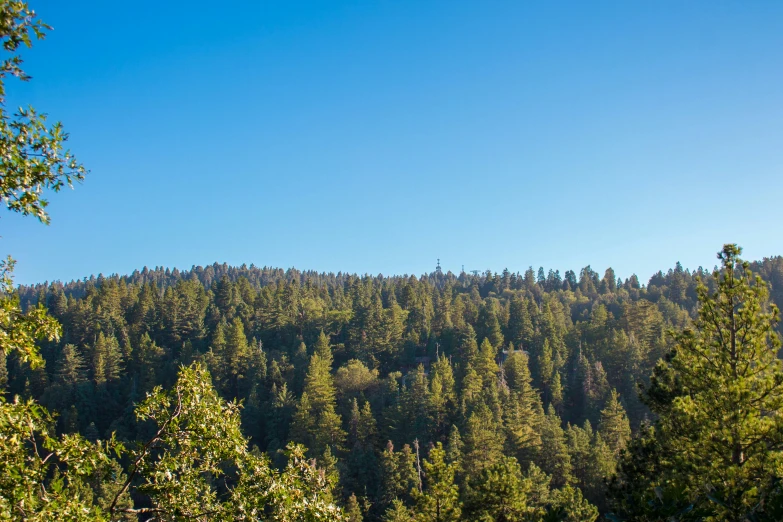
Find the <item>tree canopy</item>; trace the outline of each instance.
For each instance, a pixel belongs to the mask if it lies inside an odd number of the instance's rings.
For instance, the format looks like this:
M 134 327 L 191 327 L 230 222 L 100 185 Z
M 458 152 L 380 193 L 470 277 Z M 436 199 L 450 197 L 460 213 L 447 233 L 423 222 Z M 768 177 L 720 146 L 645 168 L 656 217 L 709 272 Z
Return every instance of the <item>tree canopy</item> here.
M 675 268 L 654 274 L 644 285 L 635 274 L 622 281 L 610 267 L 600 276 L 589 265 L 578 271 L 536 270 L 452 274 L 438 270 L 421 276 L 364 276 L 217 264 L 185 270 L 146 267 L 126 275 L 14 287 L 12 258 L 0 263 L 0 517 L 4 520 L 206 520 L 495 521 L 595 521 L 601 514 L 611 520 L 782 520 L 783 376 L 778 305 L 783 301 L 783 257 L 750 263 L 740 259 L 741 248 L 727 243 L 713 272 Z M 7 113 L 4 81 L 12 75 L 26 82 L 20 52 L 50 30 L 23 1 L 0 1 L 0 36 L 5 54 L 0 71 L 0 197 L 9 210 L 49 223 L 46 196 L 83 179 L 86 171 L 66 148 L 67 134 L 32 107 Z

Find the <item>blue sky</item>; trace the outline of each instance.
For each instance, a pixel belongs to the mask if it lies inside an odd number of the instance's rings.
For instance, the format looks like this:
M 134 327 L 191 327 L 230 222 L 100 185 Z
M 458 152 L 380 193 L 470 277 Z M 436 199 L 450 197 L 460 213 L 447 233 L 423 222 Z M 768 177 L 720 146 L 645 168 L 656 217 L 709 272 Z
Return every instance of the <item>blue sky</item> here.
M 610 265 L 624 278 L 635 272 L 643 279 L 680 261 L 688 268 L 711 267 L 723 242 L 739 242 L 749 259 L 782 254 L 781 201 L 783 194 L 783 2 L 462 2 L 458 1 L 298 2 L 99 2 L 31 0 L 31 5 L 55 30 L 24 55 L 32 82 L 9 84 L 9 104 L 29 103 L 63 123 L 71 135 L 70 148 L 91 171 L 83 185 L 50 198 L 51 226 L 5 213 L 0 218 L 0 246 L 18 260 L 18 283 L 119 273 L 160 265 L 183 268 L 219 262 L 382 274 L 430 272 L 439 257 L 445 269 L 524 270 L 528 265 L 576 271 L 588 264 L 600 272 Z

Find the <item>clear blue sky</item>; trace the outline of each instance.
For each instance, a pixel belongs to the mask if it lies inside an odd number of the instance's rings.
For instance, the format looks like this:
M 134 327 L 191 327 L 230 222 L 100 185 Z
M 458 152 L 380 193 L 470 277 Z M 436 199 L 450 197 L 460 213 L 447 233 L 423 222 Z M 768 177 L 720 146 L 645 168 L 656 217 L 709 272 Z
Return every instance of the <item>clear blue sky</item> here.
M 24 57 L 33 82 L 8 86 L 11 103 L 28 102 L 66 124 L 72 149 L 92 172 L 82 186 L 51 197 L 52 226 L 2 213 L 0 246 L 18 259 L 18 283 L 116 273 L 160 265 L 184 268 L 218 262 L 380 274 L 430 272 L 439 257 L 445 269 L 523 270 L 528 266 L 576 270 L 588 264 L 600 272 L 610 265 L 624 278 L 635 271 L 643 280 L 680 260 L 686 268 L 711 267 L 723 242 L 740 242 L 748 259 L 783 254 L 783 1 L 539 2 L 495 1 L 259 2 L 101 2 L 30 0 L 31 5 L 55 30 Z

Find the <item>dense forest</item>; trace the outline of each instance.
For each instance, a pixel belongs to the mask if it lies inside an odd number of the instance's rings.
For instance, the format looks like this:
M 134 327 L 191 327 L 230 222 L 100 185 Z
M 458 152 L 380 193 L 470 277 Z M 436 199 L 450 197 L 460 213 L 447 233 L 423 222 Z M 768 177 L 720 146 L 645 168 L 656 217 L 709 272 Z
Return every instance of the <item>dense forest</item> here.
M 588 266 L 577 272 L 550 270 L 455 275 L 437 270 L 425 276 L 361 276 L 214 264 L 185 271 L 157 268 L 126 275 L 23 286 L 13 285 L 14 259 L 0 261 L 0 520 L 49 521 L 250 521 L 519 522 L 620 520 L 649 521 L 783 521 L 783 372 L 778 305 L 783 304 L 783 256 L 743 262 L 738 245 L 725 244 L 714 270 L 673 268 L 641 281 L 634 275 L 622 281 L 610 267 L 601 275 Z M 83 180 L 87 171 L 64 147 L 68 134 L 32 108 L 7 113 L 4 82 L 9 75 L 27 81 L 18 50 L 43 37 L 48 29 L 23 2 L 0 2 L 0 39 L 6 58 L 0 66 L 0 201 L 11 211 L 49 223 L 45 197 Z
M 175 386 L 180 369 L 198 363 L 207 369 L 221 398 L 241 403 L 241 428 L 251 444 L 283 468 L 288 441 L 302 443 L 356 520 L 407 520 L 414 513 L 432 510 L 436 499 L 449 514 L 431 520 L 524 520 L 493 515 L 507 488 L 519 488 L 526 513 L 561 511 L 567 520 L 589 520 L 609 510 L 606 487 L 633 433 L 647 426 L 654 415 L 639 397 L 658 361 L 672 349 L 675 338 L 666 332 L 682 330 L 697 317 L 698 279 L 714 292 L 717 280 L 705 270 L 689 271 L 679 266 L 653 275 L 643 286 L 635 275 L 622 282 L 609 268 L 602 276 L 587 266 L 578 273 L 534 270 L 473 275 L 435 272 L 421 277 L 374 277 L 214 264 L 189 270 L 146 269 L 124 277 L 95 277 L 81 281 L 19 287 L 23 307 L 44 306 L 64 328 L 60 341 L 39 344 L 45 364 L 35 369 L 13 356 L 1 372 L 7 395 L 34 399 L 56 414 L 56 433 L 80 433 L 92 441 L 113 437 L 127 443 L 148 438 L 149 426 L 137 419 L 133 409 L 160 385 L 165 390 Z M 774 287 L 773 300 L 783 302 L 783 258 L 775 257 L 750 266 Z

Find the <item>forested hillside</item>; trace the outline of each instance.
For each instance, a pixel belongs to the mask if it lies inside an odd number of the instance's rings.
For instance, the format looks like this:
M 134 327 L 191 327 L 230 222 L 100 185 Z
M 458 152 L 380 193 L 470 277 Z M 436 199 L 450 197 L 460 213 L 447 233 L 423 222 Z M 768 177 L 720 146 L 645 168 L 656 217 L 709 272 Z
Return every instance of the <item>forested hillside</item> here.
M 0 521 L 303 521 L 464 522 L 723 521 L 771 522 L 783 520 L 783 390 L 779 306 L 783 304 L 783 257 L 743 262 L 739 245 L 725 244 L 713 270 L 673 268 L 641 281 L 634 275 L 622 281 L 615 272 L 534 270 L 473 275 L 436 272 L 421 276 L 361 276 L 214 264 L 185 271 L 158 268 L 133 274 L 17 287 L 13 281 L 14 259 L 0 260 Z M 49 223 L 45 197 L 84 179 L 86 170 L 64 146 L 69 135 L 32 108 L 6 112 L 5 78 L 28 80 L 19 52 L 50 30 L 23 1 L 0 1 L 0 41 L 5 54 L 0 69 L 0 202 L 13 212 Z
M 64 327 L 60 341 L 40 345 L 46 366 L 35 369 L 11 356 L 3 373 L 8 395 L 35 399 L 57 415 L 57 433 L 81 433 L 91 441 L 114 436 L 128 442 L 145 438 L 148 428 L 134 417 L 134 407 L 159 385 L 166 389 L 175 385 L 179 368 L 199 361 L 206 366 L 221 397 L 242 402 L 241 426 L 252 444 L 283 466 L 282 450 L 290 440 L 301 443 L 334 483 L 335 493 L 368 520 L 379 520 L 387 513 L 432 509 L 428 495 L 448 493 L 442 500 L 454 513 L 442 519 L 478 520 L 500 488 L 519 482 L 530 510 L 558 507 L 578 513 L 590 513 L 587 502 L 606 512 L 606 484 L 633 432 L 653 417 L 638 396 L 658 361 L 670 350 L 674 338 L 666 332 L 683 330 L 696 315 L 698 277 L 714 291 L 714 276 L 700 269 L 692 273 L 679 266 L 653 275 L 644 285 L 634 276 L 622 281 L 608 268 L 602 276 L 587 266 L 577 273 L 527 269 L 525 273 L 470 275 L 435 272 L 421 277 L 376 277 L 215 265 L 189 270 L 145 269 L 125 277 L 95 277 L 82 281 L 19 288 L 22 301 L 27 308 L 42 303 Z M 751 265 L 772 285 L 774 299 L 780 301 L 783 284 L 783 258 L 775 257 Z M 595 516 L 571 514 L 573 521 Z

